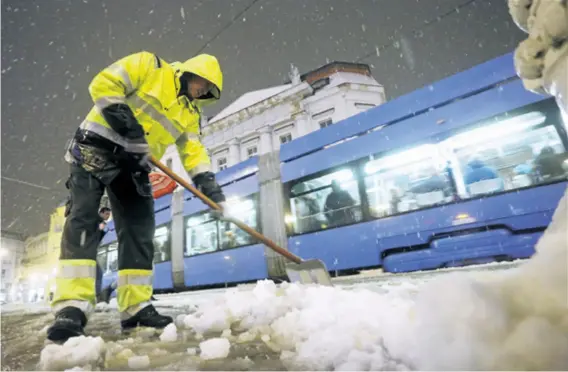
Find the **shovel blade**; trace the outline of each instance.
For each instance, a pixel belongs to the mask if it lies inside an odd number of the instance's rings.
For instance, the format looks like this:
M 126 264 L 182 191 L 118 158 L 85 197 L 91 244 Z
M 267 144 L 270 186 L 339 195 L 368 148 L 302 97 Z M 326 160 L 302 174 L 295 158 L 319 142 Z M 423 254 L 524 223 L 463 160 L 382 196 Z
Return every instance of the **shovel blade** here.
M 331 278 L 325 265 L 322 261 L 315 259 L 306 260 L 299 264 L 291 263 L 286 266 L 287 275 L 291 282 L 295 282 L 303 284 L 316 284 L 328 286 L 332 286 Z

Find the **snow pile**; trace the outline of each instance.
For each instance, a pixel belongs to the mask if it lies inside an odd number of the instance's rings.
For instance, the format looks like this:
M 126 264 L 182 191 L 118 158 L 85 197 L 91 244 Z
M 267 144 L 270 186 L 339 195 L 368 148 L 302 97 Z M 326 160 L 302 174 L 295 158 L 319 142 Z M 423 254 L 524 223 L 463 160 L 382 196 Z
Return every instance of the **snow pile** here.
M 394 288 L 385 295 L 366 290 L 346 290 L 324 287 L 306 287 L 294 284 L 285 284 L 278 288 L 272 281 L 260 281 L 253 291 L 230 290 L 218 300 L 202 306 L 196 313 L 187 315 L 184 321 L 185 326 L 201 334 L 212 332 L 222 332 L 227 335 L 231 326 L 242 332 L 236 338 L 237 344 L 260 340 L 274 351 L 281 352 L 282 359 L 289 368 L 298 367 L 323 370 L 332 368 L 363 369 L 394 369 L 406 366 L 389 358 L 385 353 L 384 343 L 386 338 L 391 346 L 401 352 L 405 350 L 405 339 L 413 335 L 400 338 L 410 319 L 412 302 L 400 295 L 409 288 Z M 201 347 L 201 357 L 204 358 L 203 342 Z M 229 340 L 225 341 L 225 345 L 229 346 Z
M 93 370 L 96 366 L 102 362 L 102 356 L 105 350 L 105 344 L 102 338 L 98 337 L 89 337 L 82 336 L 71 338 L 61 345 L 55 344 L 49 344 L 45 346 L 40 355 L 39 368 L 42 370 L 63 370 L 81 366 L 82 369 Z
M 177 339 L 177 329 L 175 324 L 173 323 L 169 323 L 164 329 L 162 333 L 159 337 L 161 341 L 166 342 L 175 342 Z
M 200 358 L 205 360 L 220 359 L 226 358 L 229 354 L 230 348 L 230 343 L 227 339 L 223 338 L 213 338 L 206 341 L 200 342 L 199 347 L 201 352 L 200 354 Z
M 288 283 L 278 287 L 271 281 L 260 281 L 252 291 L 230 290 L 217 300 L 201 305 L 198 311 L 185 317 L 183 325 L 196 331 L 199 337 L 210 332 L 245 331 L 237 336 L 236 343 L 262 339 L 273 351 L 279 351 L 282 360 L 289 369 L 338 370 L 464 369 L 469 370 L 553 369 L 566 371 L 568 363 L 567 259 L 568 206 L 566 195 L 562 200 L 551 225 L 538 244 L 536 256 L 517 268 L 478 279 L 472 273 L 454 273 L 439 277 L 420 288 L 408 285 L 393 287 L 379 293 L 363 289 L 346 290 L 338 288 L 303 286 Z
M 537 255 L 517 269 L 479 281 L 455 274 L 440 278 L 427 284 L 418 297 L 416 304 L 417 321 L 415 342 L 413 348 L 417 351 L 416 360 L 421 369 L 522 369 L 541 370 L 545 369 L 564 370 L 568 369 L 568 287 L 568 238 L 568 194 L 562 198 L 551 224 L 537 245 Z
M 148 368 L 150 365 L 150 359 L 148 355 L 145 355 L 141 356 L 132 356 L 128 358 L 128 367 L 132 369 L 141 369 Z

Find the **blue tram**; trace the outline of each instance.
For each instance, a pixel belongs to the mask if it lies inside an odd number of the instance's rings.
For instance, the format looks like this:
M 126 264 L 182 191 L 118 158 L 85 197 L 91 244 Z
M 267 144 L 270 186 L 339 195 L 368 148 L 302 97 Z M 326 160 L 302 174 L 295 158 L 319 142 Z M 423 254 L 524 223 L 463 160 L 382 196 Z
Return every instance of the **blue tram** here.
M 272 238 L 302 258 L 318 258 L 324 261 L 330 271 L 337 274 L 381 266 L 387 272 L 405 272 L 530 257 L 539 238 L 548 225 L 567 184 L 568 166 L 568 120 L 562 117 L 553 99 L 527 92 L 513 70 L 512 55 L 508 54 L 460 73 L 283 145 L 279 152 L 252 158 L 219 172 L 217 176 L 229 200 L 229 213 Z M 156 199 L 155 269 L 154 286 L 156 292 L 236 284 L 280 275 L 282 261 L 235 226 L 212 218 L 205 205 L 184 190 Z M 111 222 L 111 232 L 106 235 L 98 252 L 98 262 L 105 270 L 105 285 L 117 275 L 117 243 Z

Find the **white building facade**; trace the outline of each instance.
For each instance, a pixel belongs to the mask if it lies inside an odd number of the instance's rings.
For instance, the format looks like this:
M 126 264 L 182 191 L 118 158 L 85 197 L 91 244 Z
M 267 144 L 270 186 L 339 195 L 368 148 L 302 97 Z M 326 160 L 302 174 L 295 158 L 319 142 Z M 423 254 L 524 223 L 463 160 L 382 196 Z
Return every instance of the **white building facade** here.
M 18 276 L 21 262 L 24 255 L 24 238 L 19 234 L 5 231 L 1 231 L 1 246 L 0 250 L 1 268 L 0 295 L 1 303 L 13 301 L 14 294 L 16 290 L 16 283 Z
M 209 121 L 204 120 L 202 127 L 202 141 L 209 151 L 214 172 L 220 171 L 254 156 L 271 152 L 279 149 L 281 145 L 381 104 L 386 101 L 384 89 L 372 76 L 368 65 L 342 62 L 334 62 L 302 75 L 293 67 L 288 84 L 250 92 L 243 95 Z M 179 174 L 189 179 L 184 171 L 175 146 L 171 146 L 161 160 Z

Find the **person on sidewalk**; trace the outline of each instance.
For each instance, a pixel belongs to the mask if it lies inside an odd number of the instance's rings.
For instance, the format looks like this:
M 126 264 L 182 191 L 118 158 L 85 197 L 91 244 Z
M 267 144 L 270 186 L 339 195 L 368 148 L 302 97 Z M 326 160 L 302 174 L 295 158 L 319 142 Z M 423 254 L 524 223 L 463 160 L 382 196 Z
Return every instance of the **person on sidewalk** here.
M 100 217 L 98 226 L 99 240 L 98 247 L 108 231 L 107 222 L 110 217 L 111 213 L 111 209 L 107 207 L 101 207 L 99 210 L 99 217 Z M 96 271 L 97 269 L 96 276 L 96 284 L 95 286 L 97 295 L 101 292 L 102 280 L 103 273 L 103 269 L 97 262 Z

